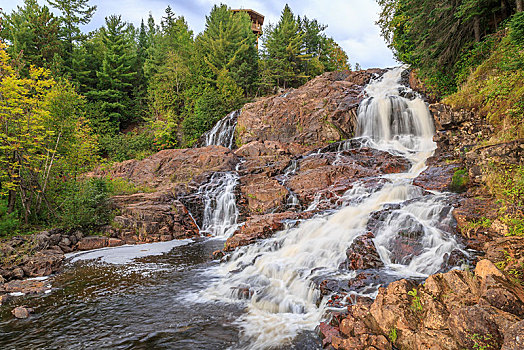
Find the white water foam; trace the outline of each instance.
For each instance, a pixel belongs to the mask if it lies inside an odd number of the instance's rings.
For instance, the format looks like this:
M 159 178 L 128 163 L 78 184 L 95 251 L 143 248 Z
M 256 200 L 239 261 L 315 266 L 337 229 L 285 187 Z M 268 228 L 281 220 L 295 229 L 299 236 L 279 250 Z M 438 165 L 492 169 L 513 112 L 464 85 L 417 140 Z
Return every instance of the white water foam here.
M 242 328 L 242 342 L 250 349 L 261 349 L 282 346 L 289 342 L 301 331 L 314 329 L 325 315 L 326 305 L 314 283 L 315 277 L 348 275 L 354 277 L 355 271 L 340 271 L 339 266 L 346 258 L 346 250 L 355 238 L 366 232 L 366 225 L 372 212 L 382 209 L 385 204 L 414 200 L 391 214 L 387 225 L 376 232 L 375 244 L 387 269 L 401 277 L 413 276 L 418 277 L 437 272 L 443 260 L 443 256 L 459 246 L 454 239 L 439 227 L 446 206 L 437 195 L 425 200 L 420 188 L 411 185 L 411 180 L 425 168 L 425 161 L 433 152 L 435 145 L 432 141 L 433 129 L 432 121 L 426 106 L 422 100 L 410 101 L 399 96 L 399 82 L 402 68 L 388 71 L 382 78 L 370 83 L 366 90 L 369 98 L 362 103 L 359 113 L 359 136 L 370 146 L 406 157 L 414 164 L 407 173 L 386 176 L 390 182 L 378 189 L 368 188 L 357 184 L 343 196 L 345 203 L 339 211 L 333 214 L 319 215 L 293 228 L 276 233 L 274 237 L 253 245 L 241 248 L 233 253 L 229 262 L 218 267 L 219 280 L 203 294 L 209 299 L 222 302 L 241 302 L 246 304 L 246 313 L 237 322 Z M 414 224 L 422 226 L 421 254 L 402 261 L 392 261 L 392 240 L 408 216 Z

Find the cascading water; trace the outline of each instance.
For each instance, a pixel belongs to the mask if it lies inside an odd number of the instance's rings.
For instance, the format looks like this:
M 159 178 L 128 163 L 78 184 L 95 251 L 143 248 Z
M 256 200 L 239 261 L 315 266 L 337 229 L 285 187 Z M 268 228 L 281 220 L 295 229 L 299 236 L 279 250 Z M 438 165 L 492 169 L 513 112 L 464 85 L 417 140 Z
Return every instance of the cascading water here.
M 205 142 L 204 146 L 217 145 L 223 146 L 231 149 L 233 146 L 234 136 L 234 132 L 236 125 L 238 117 L 242 111 L 238 110 L 229 114 L 218 122 L 213 128 L 204 135 Z
M 228 238 L 238 227 L 238 219 L 239 213 L 236 202 L 234 191 L 238 183 L 238 174 L 235 172 L 218 172 L 213 175 L 209 182 L 201 186 L 198 193 L 204 198 L 204 214 L 201 232 L 207 233 L 213 236 L 221 238 Z M 204 146 L 217 145 L 223 146 L 232 149 L 234 140 L 234 133 L 237 121 L 241 111 L 237 109 L 216 123 L 214 127 L 203 136 L 205 142 Z
M 206 297 L 223 302 L 238 302 L 246 304 L 246 313 L 237 321 L 243 330 L 242 337 L 246 348 L 269 348 L 281 346 L 292 340 L 300 332 L 313 330 L 325 315 L 327 307 L 314 282 L 320 278 L 353 278 L 356 272 L 340 269 L 347 249 L 355 238 L 365 233 L 370 214 L 383 208 L 385 204 L 394 205 L 397 209 L 390 211 L 383 225 L 376 230 L 374 242 L 385 265 L 384 270 L 398 278 L 410 276 L 423 277 L 439 270 L 445 255 L 458 248 L 458 244 L 445 229 L 446 220 L 450 220 L 450 210 L 443 199 L 444 195 L 424 195 L 421 189 L 411 184 L 411 180 L 425 168 L 425 161 L 433 152 L 435 145 L 432 141 L 433 127 L 431 118 L 424 102 L 419 99 L 409 100 L 399 96 L 401 67 L 387 72 L 379 79 L 370 83 L 366 89 L 368 98 L 362 102 L 358 118 L 358 137 L 369 146 L 407 157 L 413 164 L 408 173 L 383 176 L 386 181 L 384 186 L 372 188 L 357 183 L 343 195 L 344 203 L 336 213 L 321 214 L 294 227 L 278 233 L 273 237 L 259 243 L 239 249 L 233 253 L 229 262 L 218 267 L 219 280 L 204 293 Z M 396 239 L 407 226 L 410 236 L 417 248 L 412 254 L 397 256 L 395 249 Z M 377 291 L 374 287 L 367 295 L 374 296 Z
M 236 203 L 235 189 L 238 183 L 238 175 L 234 172 L 218 172 L 213 174 L 209 182 L 203 185 L 199 189 L 199 195 L 204 198 L 204 212 L 201 232 L 207 233 L 215 237 L 226 238 L 230 236 L 238 227 L 237 220 L 238 222 L 239 212 Z

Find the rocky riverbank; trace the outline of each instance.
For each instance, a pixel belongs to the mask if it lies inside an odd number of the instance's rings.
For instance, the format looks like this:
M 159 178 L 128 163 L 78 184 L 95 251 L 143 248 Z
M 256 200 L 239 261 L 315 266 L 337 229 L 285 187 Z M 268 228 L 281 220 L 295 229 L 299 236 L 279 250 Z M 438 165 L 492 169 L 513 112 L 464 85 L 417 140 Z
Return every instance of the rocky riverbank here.
M 344 141 L 356 131 L 358 106 L 365 96 L 364 87 L 372 78 L 382 74 L 382 70 L 328 73 L 299 88 L 246 105 L 238 117 L 233 149 L 217 146 L 162 151 L 144 160 L 132 160 L 116 164 L 107 169 L 99 169 L 88 175 L 123 179 L 149 191 L 113 197 L 112 202 L 116 215 L 111 225 L 100 228 L 101 236 L 87 236 L 81 231 L 51 230 L 28 236 L 14 237 L 1 242 L 2 262 L 0 269 L 0 301 L 12 293 L 40 293 L 46 290 L 48 282 L 23 278 L 46 276 L 60 271 L 65 253 L 129 244 L 164 241 L 204 235 L 205 208 L 211 201 L 201 189 L 209 184 L 215 174 L 235 172 L 238 176 L 234 191 L 239 225 L 225 243 L 224 250 L 213 253 L 216 258 L 229 254 L 238 248 L 270 237 L 277 231 L 290 227 L 319 213 L 339 208 L 355 185 L 379 189 L 392 182 L 385 174 L 406 173 L 412 164 L 404 157 L 375 149 L 358 139 Z M 421 203 L 432 196 L 430 191 L 455 192 L 442 200 L 446 203 L 434 215 L 441 220 L 439 228 L 445 232 L 454 233 L 471 254 L 457 248 L 444 257 L 440 273 L 425 279 L 400 280 L 382 273 L 383 264 L 373 241 L 380 227 L 400 209 L 413 204 L 409 201 L 386 206 L 372 213 L 366 227 L 367 233 L 348 243 L 345 260 L 339 269 L 357 271 L 350 280 L 321 279 L 316 281 L 320 293 L 335 310 L 330 321 L 319 326 L 325 347 L 340 349 L 428 349 L 457 349 L 462 348 L 517 349 L 522 346 L 516 336 L 522 331 L 524 296 L 522 285 L 524 270 L 523 237 L 508 236 L 507 228 L 498 217 L 498 204 L 483 191 L 484 169 L 488 162 L 521 162 L 523 145 L 520 141 L 479 147 L 477 142 L 494 131 L 473 111 L 456 111 L 443 104 L 432 104 L 429 109 L 435 121 L 437 150 L 427 162 L 428 168 L 412 181 L 420 190 Z M 393 243 L 392 263 L 406 264 L 422 251 L 422 227 L 408 220 Z M 350 295 L 364 294 L 381 285 L 375 300 L 354 296 L 351 305 L 345 306 L 339 301 Z M 444 221 L 452 208 L 454 222 Z M 470 270 L 448 270 L 463 266 Z
M 479 140 L 484 140 L 493 133 L 491 126 L 476 111 L 454 110 L 448 106 L 438 103 L 428 106 L 435 120 L 437 151 L 428 161 L 428 168 L 414 180 L 414 184 L 428 190 L 460 192 L 453 199 L 453 216 L 456 222 L 456 231 L 475 258 L 470 261 L 460 254 L 448 256 L 450 267 L 462 263 L 466 269 L 432 275 L 423 281 L 411 280 L 400 280 L 380 288 L 376 299 L 356 298 L 354 303 L 343 310 L 332 313 L 331 321 L 320 325 L 319 329 L 326 348 L 345 349 L 518 349 L 524 348 L 524 287 L 524 237 L 509 235 L 508 228 L 500 219 L 498 203 L 485 191 L 486 169 L 497 164 L 522 164 L 523 140 L 481 146 Z M 357 242 L 359 255 L 347 255 L 354 268 L 361 270 L 375 267 L 374 247 L 369 239 Z M 374 281 L 363 271 L 355 280 L 367 283 Z M 364 251 L 368 261 L 361 261 Z M 380 217 L 379 211 L 375 217 Z

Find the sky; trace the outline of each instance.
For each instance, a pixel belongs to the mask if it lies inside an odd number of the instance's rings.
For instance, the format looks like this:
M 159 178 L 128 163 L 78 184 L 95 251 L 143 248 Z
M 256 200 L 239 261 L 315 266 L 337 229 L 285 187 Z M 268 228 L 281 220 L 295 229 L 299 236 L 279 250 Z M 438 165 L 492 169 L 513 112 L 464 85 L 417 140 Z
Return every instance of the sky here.
M 379 67 L 384 68 L 398 65 L 389 49 L 380 35 L 379 27 L 374 23 L 378 19 L 379 7 L 375 0 L 290 0 L 286 1 L 268 0 L 250 0 L 244 1 L 227 0 L 90 0 L 90 5 L 97 5 L 97 10 L 91 22 L 82 29 L 88 32 L 104 25 L 104 17 L 114 14 L 122 15 L 123 20 L 139 25 L 142 18 L 146 21 L 150 11 L 158 24 L 166 8 L 169 4 L 176 15 L 183 15 L 196 35 L 204 29 L 205 17 L 215 3 L 224 3 L 233 8 L 252 9 L 266 16 L 264 24 L 277 22 L 286 3 L 288 3 L 295 15 L 306 16 L 328 26 L 325 32 L 336 40 L 347 53 L 353 67 L 357 61 L 363 68 Z M 23 0 L 0 0 L 0 8 L 9 13 L 19 5 L 23 5 Z M 45 0 L 38 0 L 42 5 Z

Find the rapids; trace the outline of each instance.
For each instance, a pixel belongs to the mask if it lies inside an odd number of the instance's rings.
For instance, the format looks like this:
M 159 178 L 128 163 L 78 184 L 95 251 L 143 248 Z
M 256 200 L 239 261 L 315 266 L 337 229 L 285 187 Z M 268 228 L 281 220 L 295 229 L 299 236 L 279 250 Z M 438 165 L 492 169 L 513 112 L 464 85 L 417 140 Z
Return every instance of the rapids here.
M 331 308 L 319 291 L 318 282 L 325 279 L 346 281 L 356 276 L 356 272 L 341 267 L 346 258 L 346 251 L 356 237 L 366 233 L 370 219 L 376 211 L 387 208 L 374 231 L 374 242 L 384 266 L 379 272 L 389 281 L 407 277 L 421 279 L 440 270 L 446 254 L 461 248 L 451 233 L 451 210 L 446 194 L 426 192 L 412 184 L 412 180 L 425 169 L 425 162 L 434 152 L 432 120 L 425 103 L 419 98 L 404 98 L 415 94 L 399 83 L 403 69 L 397 67 L 371 82 L 365 89 L 367 98 L 360 104 L 356 139 L 336 145 L 338 153 L 355 146 L 355 142 L 405 157 L 413 164 L 407 173 L 380 176 L 377 187 L 358 182 L 342 196 L 342 205 L 334 210 L 319 212 L 311 219 L 290 223 L 286 229 L 265 240 L 236 250 L 222 264 L 209 258 L 242 223 L 235 195 L 239 181 L 239 171 L 214 173 L 197 191 L 204 205 L 201 231 L 213 237 L 170 244 L 105 249 L 72 256 L 61 274 L 54 278 L 51 291 L 43 296 L 18 298 L 15 304 L 33 306 L 36 313 L 27 320 L 14 320 L 6 308 L 0 309 L 0 349 L 53 349 L 58 348 L 81 349 L 322 349 L 314 328 L 329 315 Z M 233 146 L 236 121 L 240 112 L 236 111 L 223 118 L 204 137 L 206 145 Z M 287 201 L 287 209 L 318 211 L 324 199 L 320 196 L 306 208 L 301 207 L 296 195 L 290 191 Z M 297 162 L 293 161 L 277 179 L 284 187 L 297 170 Z M 414 252 L 402 254 L 396 249 L 401 233 L 412 244 Z M 371 284 L 349 295 L 376 296 L 378 285 Z
M 261 349 L 277 347 L 290 342 L 301 332 L 314 329 L 327 314 L 326 298 L 322 298 L 314 281 L 320 278 L 351 278 L 355 271 L 343 271 L 339 267 L 344 260 L 346 250 L 355 238 L 366 232 L 366 225 L 371 213 L 380 209 L 386 204 L 410 202 L 392 211 L 384 226 L 377 231 L 374 242 L 385 265 L 384 272 L 398 279 L 405 277 L 424 277 L 439 270 L 445 254 L 459 247 L 452 235 L 443 230 L 443 223 L 451 220 L 449 208 L 444 200 L 445 195 L 433 194 L 424 196 L 421 189 L 412 185 L 410 181 L 424 169 L 426 160 L 434 151 L 432 119 L 424 102 L 420 99 L 409 100 L 399 95 L 407 89 L 399 84 L 403 68 L 395 68 L 369 84 L 365 91 L 368 96 L 359 107 L 357 136 L 366 145 L 408 158 L 414 164 L 407 173 L 384 176 L 388 181 L 382 188 L 368 188 L 357 185 L 344 195 L 345 203 L 337 212 L 320 214 L 287 230 L 277 233 L 274 237 L 253 245 L 241 248 L 234 252 L 228 262 L 216 268 L 216 274 L 220 276 L 219 280 L 202 293 L 205 297 L 220 303 L 241 303 L 247 310 L 237 321 L 242 330 L 240 347 Z M 393 239 L 406 224 L 420 226 L 420 255 L 392 259 Z M 367 296 L 376 296 L 375 287 Z

